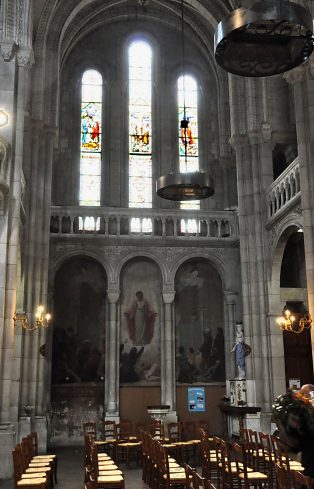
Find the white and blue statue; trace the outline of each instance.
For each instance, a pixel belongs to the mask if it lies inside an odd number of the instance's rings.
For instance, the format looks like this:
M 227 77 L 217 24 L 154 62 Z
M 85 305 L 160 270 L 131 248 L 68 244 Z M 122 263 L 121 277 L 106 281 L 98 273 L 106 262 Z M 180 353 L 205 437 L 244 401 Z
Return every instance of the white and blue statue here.
M 237 374 L 236 380 L 243 380 L 246 378 L 245 363 L 245 357 L 246 355 L 244 339 L 243 327 L 242 323 L 236 323 L 235 342 L 233 347 L 230 353 L 235 352 L 236 363 L 238 371 L 238 376 Z

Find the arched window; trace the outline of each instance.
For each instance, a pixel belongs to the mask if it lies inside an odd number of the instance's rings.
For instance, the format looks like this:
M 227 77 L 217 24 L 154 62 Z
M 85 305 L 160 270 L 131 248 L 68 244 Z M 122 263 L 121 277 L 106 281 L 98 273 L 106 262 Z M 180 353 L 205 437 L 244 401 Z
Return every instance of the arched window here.
M 128 53 L 129 57 L 129 207 L 138 208 L 152 208 L 152 203 L 152 119 L 152 82 L 151 78 L 152 66 L 152 50 L 148 43 L 141 40 L 137 40 L 131 43 Z M 140 220 L 140 227 L 138 221 L 131 219 L 131 232 L 144 232 L 149 233 L 152 229 L 152 223 L 151 219 Z
M 179 169 L 181 173 L 199 171 L 198 133 L 198 89 L 196 80 L 190 75 L 183 75 L 179 77 L 177 84 L 178 102 L 178 118 L 179 136 L 178 140 L 179 152 Z M 197 223 L 195 219 L 186 219 L 181 221 L 181 232 L 186 233 L 197 233 Z M 180 202 L 181 209 L 199 210 L 200 206 L 199 201 Z M 181 128 L 180 124 L 185 115 L 189 122 L 187 129 Z
M 102 129 L 101 125 L 102 117 L 102 76 L 98 71 L 91 69 L 85 71 L 82 77 L 81 96 L 81 134 L 80 157 L 80 173 L 79 204 L 82 206 L 100 206 L 101 180 L 101 154 L 102 146 L 101 141 Z M 80 218 L 79 228 L 86 230 L 94 230 L 99 228 L 99 218 L 95 220 L 93 217 L 86 217 L 84 221 Z

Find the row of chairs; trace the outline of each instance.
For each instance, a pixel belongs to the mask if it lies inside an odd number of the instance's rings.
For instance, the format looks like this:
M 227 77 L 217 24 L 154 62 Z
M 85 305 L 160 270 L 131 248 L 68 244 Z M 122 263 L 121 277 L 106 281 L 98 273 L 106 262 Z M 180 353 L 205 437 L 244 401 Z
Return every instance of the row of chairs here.
M 87 422 L 83 424 L 83 430 L 84 434 L 88 433 L 95 438 L 94 439 L 103 441 L 118 438 L 120 433 L 127 436 L 139 439 L 141 431 L 148 431 L 154 436 L 159 436 L 163 439 L 167 437 L 173 441 L 188 441 L 197 438 L 198 430 L 203 429 L 208 431 L 209 427 L 209 424 L 207 420 L 199 420 L 198 423 L 191 421 L 175 423 L 169 423 L 167 427 L 168 433 L 165 432 L 164 425 L 161 421 L 153 421 L 147 426 L 143 423 L 136 423 L 133 428 L 132 420 L 123 420 L 119 423 L 107 420 L 97 424 L 94 422 Z
M 84 460 L 85 478 L 85 488 L 88 489 L 112 488 L 117 489 L 124 489 L 125 487 L 124 475 L 123 473 L 113 459 L 107 453 L 99 453 L 97 445 L 91 435 L 85 434 L 85 456 Z
M 55 483 L 57 483 L 57 459 L 56 455 L 38 455 L 38 440 L 36 432 L 33 432 L 23 439 L 20 444 L 17 444 L 12 452 L 14 473 L 14 489 L 27 487 L 29 489 L 53 489 Z

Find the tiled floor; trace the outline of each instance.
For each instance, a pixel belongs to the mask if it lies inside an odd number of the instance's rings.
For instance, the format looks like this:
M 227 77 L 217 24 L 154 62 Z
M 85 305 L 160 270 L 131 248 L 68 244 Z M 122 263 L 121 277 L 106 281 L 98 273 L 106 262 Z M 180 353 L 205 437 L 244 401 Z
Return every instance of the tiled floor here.
M 58 483 L 55 487 L 55 489 L 84 489 L 83 447 L 67 447 L 65 448 L 61 448 L 55 449 L 52 451 L 58 455 Z M 141 475 L 142 473 L 140 468 L 134 466 L 127 470 L 122 465 L 121 468 L 125 475 L 125 489 L 143 489 L 148 487 L 142 482 Z M 13 480 L 8 480 L 6 481 L 0 481 L 0 489 L 13 489 Z

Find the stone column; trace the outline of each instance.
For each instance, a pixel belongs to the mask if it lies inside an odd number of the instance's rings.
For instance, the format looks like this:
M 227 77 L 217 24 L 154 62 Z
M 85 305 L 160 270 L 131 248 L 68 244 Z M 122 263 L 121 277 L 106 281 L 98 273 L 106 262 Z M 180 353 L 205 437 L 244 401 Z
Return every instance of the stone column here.
M 161 326 L 161 405 L 170 405 L 170 411 L 167 417 L 168 421 L 175 419 L 176 421 L 176 388 L 175 365 L 175 329 L 173 309 L 173 303 L 175 295 L 175 291 L 171 291 L 162 293 L 164 306 L 164 320 Z
M 265 226 L 267 216 L 264 191 L 271 180 L 271 168 L 272 162 L 270 132 L 267 124 L 261 124 L 258 130 L 249 132 L 245 134 L 232 136 L 231 142 L 236 152 L 239 211 L 239 229 L 241 264 L 243 312 L 244 333 L 248 343 L 252 349 L 252 355 L 247 362 L 247 379 L 254 381 L 251 385 L 250 399 L 251 403 L 261 406 L 265 412 L 270 412 L 273 395 L 272 378 L 272 367 L 268 352 L 270 347 L 269 340 L 270 325 L 268 316 L 267 269 L 268 257 L 266 253 L 267 249 L 267 242 Z M 255 119 L 257 114 L 248 110 L 252 120 L 252 124 L 258 126 Z
M 107 382 L 105 405 L 106 413 L 106 419 L 117 419 L 119 416 L 119 350 L 120 326 L 117 319 L 117 305 L 120 295 L 120 291 L 108 291 L 109 313 L 109 322 L 106 334 L 107 341 L 106 350 L 106 370 L 105 375 Z
M 314 60 L 312 55 L 309 60 L 285 75 L 286 80 L 290 83 L 294 85 L 295 105 L 297 137 L 300 173 L 301 193 L 304 238 L 306 271 L 307 281 L 308 303 L 310 315 L 314 318 L 314 169 L 313 165 L 314 159 Z M 314 329 L 312 326 L 312 351 L 314 355 Z

